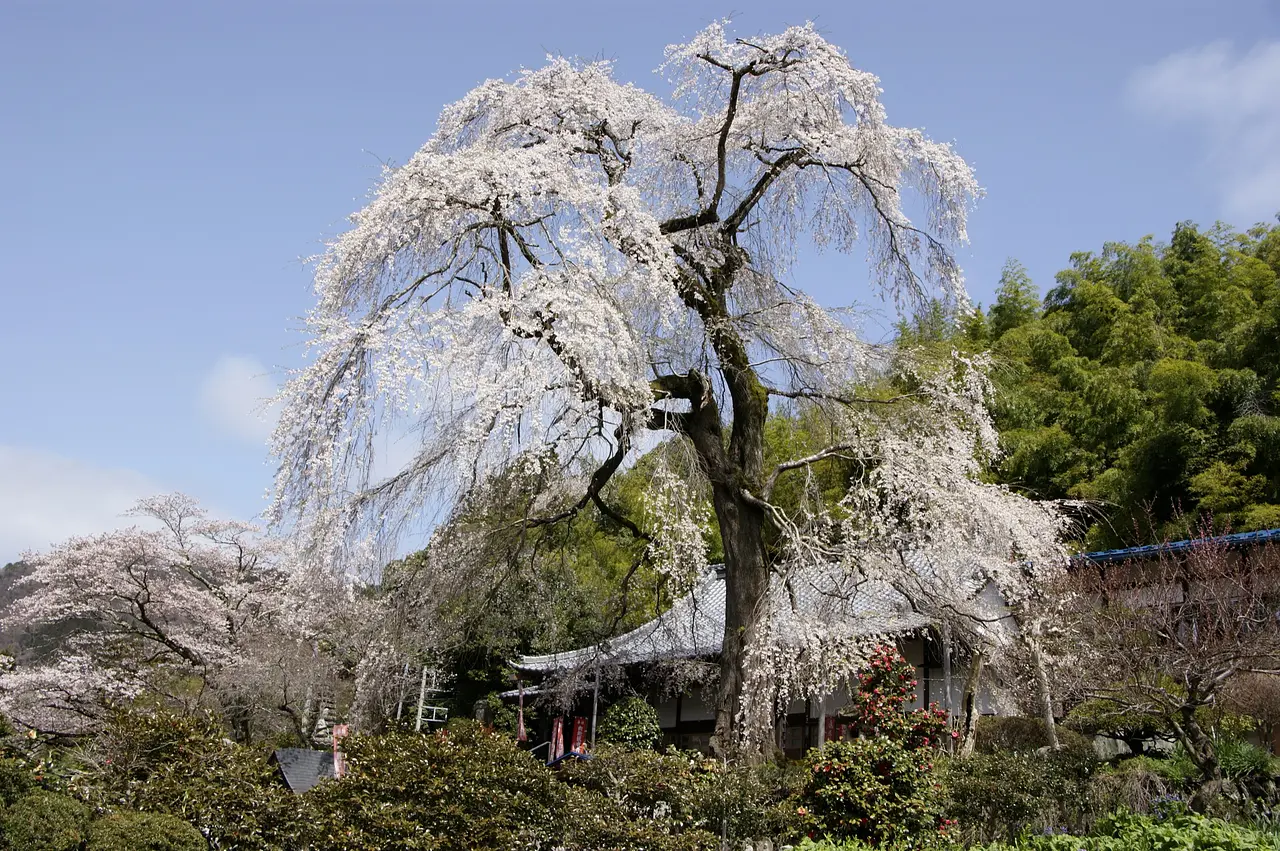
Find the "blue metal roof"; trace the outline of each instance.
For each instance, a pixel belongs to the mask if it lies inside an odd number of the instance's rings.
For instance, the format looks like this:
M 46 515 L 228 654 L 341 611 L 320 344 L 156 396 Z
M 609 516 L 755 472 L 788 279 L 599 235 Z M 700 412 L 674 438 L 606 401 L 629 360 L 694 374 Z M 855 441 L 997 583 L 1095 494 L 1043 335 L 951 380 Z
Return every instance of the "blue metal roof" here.
M 1174 553 L 1187 550 L 1199 543 L 1199 538 L 1152 545 L 1086 553 L 1075 556 L 1072 561 L 1102 564 L 1151 557 L 1163 553 Z M 1280 529 L 1265 530 L 1227 535 L 1209 539 L 1210 541 L 1230 547 L 1240 547 L 1261 544 L 1280 540 Z

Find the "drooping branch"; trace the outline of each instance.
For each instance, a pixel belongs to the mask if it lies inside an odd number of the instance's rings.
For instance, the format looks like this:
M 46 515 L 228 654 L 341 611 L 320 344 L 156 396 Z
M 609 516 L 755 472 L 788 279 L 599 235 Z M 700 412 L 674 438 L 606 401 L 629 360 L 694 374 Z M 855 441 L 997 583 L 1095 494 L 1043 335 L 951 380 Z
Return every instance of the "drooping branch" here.
M 785 472 L 809 466 L 829 458 L 838 457 L 848 460 L 852 458 L 848 453 L 856 449 L 855 445 L 850 443 L 843 443 L 829 446 L 817 452 L 805 457 L 784 462 L 776 466 L 766 481 L 761 493 L 761 498 L 768 501 L 780 476 Z
M 926 394 L 916 392 L 899 394 L 886 398 L 850 396 L 842 394 L 806 389 L 791 390 L 768 386 L 764 389 L 771 396 L 794 399 L 810 399 L 835 402 L 846 406 L 867 405 L 891 405 L 910 400 L 924 398 Z

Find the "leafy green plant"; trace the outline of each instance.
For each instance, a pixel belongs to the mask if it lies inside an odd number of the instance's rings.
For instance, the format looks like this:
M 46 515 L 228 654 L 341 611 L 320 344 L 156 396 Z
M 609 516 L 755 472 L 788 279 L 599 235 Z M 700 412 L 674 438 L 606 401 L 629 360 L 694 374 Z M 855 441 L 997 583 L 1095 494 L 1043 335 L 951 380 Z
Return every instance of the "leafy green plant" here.
M 31 770 L 23 760 L 8 758 L 0 758 L 0 806 L 6 806 L 25 796 L 35 787 L 36 781 Z
M 1171 759 L 1138 756 L 1122 760 L 1113 766 L 1104 767 L 1095 775 L 1089 791 L 1090 804 L 1099 812 L 1108 812 L 1119 809 L 1140 813 L 1152 812 L 1153 804 L 1188 789 L 1199 773 L 1191 761 L 1177 762 Z
M 1035 755 L 1006 751 L 995 753 L 978 753 L 968 758 L 946 760 L 941 769 L 942 786 L 945 791 L 947 815 L 956 820 L 965 836 L 988 841 L 999 839 L 1012 840 L 1032 824 L 1042 820 L 1043 814 L 1049 807 L 1049 797 L 1042 765 Z
M 1033 751 L 1051 745 L 1043 719 L 1018 716 L 985 716 L 979 718 L 976 725 L 975 748 L 978 752 L 984 753 Z
M 867 668 L 861 673 L 846 715 L 857 739 L 829 743 L 809 754 L 810 777 L 800 797 L 797 813 L 809 821 L 814 832 L 837 839 L 853 838 L 881 844 L 925 836 L 937 836 L 943 824 L 941 803 L 932 774 L 934 753 L 946 731 L 943 713 L 935 708 L 908 712 L 904 709 L 915 690 L 914 669 L 890 646 L 876 647 Z
M 91 826 L 86 851 L 206 851 L 208 845 L 200 832 L 186 822 L 170 815 L 133 812 L 119 812 L 94 821 Z
M 598 733 L 599 740 L 635 748 L 653 748 L 661 738 L 661 728 L 656 710 L 647 702 L 638 697 L 628 697 L 610 706 L 604 714 Z
M 647 851 L 714 851 L 720 848 L 720 838 L 706 830 L 695 828 L 675 829 L 669 819 L 637 818 L 623 803 L 594 791 L 574 786 L 565 787 L 567 808 L 573 817 L 562 825 L 563 837 L 556 845 L 570 851 L 598 851 L 602 849 L 643 849 Z
M 545 767 L 508 737 L 486 731 L 475 722 L 456 719 L 445 730 L 427 735 L 394 733 L 378 736 L 353 735 L 345 744 L 349 771 L 339 782 L 322 784 L 306 796 L 308 819 L 304 831 L 312 846 L 344 850 L 423 847 L 443 851 L 482 848 L 541 848 L 553 845 L 567 816 L 563 789 Z
M 199 828 L 215 848 L 260 849 L 286 849 L 298 831 L 302 813 L 298 799 L 284 788 L 266 752 L 231 742 L 212 717 L 193 717 L 146 711 L 120 713 L 97 739 L 92 750 L 81 755 L 82 766 L 70 785 L 76 794 L 100 806 L 124 806 L 143 812 L 168 814 Z
M 1220 736 L 1215 738 L 1214 745 L 1224 776 L 1230 779 L 1246 779 L 1266 777 L 1273 773 L 1272 759 L 1268 751 L 1259 746 L 1234 736 Z
M 669 832 L 702 831 L 734 843 L 759 837 L 799 833 L 794 804 L 786 807 L 783 779 L 775 766 L 732 765 L 694 752 L 637 750 L 605 744 L 589 760 L 566 763 L 559 776 L 569 786 L 594 792 L 614 803 L 625 817 L 639 822 L 651 822 Z
M 7 848 L 13 851 L 76 851 L 86 839 L 91 812 L 87 806 L 67 796 L 47 791 L 37 791 L 18 800 L 8 807 L 0 818 L 0 826 Z
M 1089 851 L 1275 851 L 1280 848 L 1280 842 L 1274 837 L 1218 819 L 1191 814 L 1184 811 L 1169 818 L 1161 819 L 1120 812 L 1109 815 L 1099 820 L 1094 830 L 1087 836 L 1054 833 L 1025 836 L 1012 843 L 983 846 L 970 851 Z

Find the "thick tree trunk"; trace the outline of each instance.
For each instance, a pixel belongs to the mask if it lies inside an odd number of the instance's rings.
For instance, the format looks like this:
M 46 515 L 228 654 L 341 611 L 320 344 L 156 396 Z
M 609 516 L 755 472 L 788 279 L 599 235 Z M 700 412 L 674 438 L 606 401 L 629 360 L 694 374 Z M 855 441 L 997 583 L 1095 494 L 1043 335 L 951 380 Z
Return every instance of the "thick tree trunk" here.
M 764 433 L 769 397 L 749 361 L 744 343 L 724 327 L 711 337 L 720 362 L 720 371 L 731 398 L 733 414 L 729 441 L 724 442 L 720 413 L 708 380 L 695 373 L 665 382 L 667 388 L 677 388 L 679 397 L 688 399 L 692 408 L 685 417 L 683 430 L 690 439 L 712 487 L 713 504 L 723 541 L 725 569 L 725 625 L 716 698 L 713 750 L 719 756 L 738 756 L 742 738 L 740 724 L 747 658 L 757 634 L 769 585 L 769 569 L 764 538 L 767 519 L 765 507 L 758 498 L 764 479 Z
M 764 539 L 766 508 L 759 498 L 764 481 L 764 437 L 770 397 L 750 361 L 745 340 L 733 329 L 726 294 L 733 286 L 735 275 L 750 261 L 746 251 L 737 245 L 736 228 L 721 228 L 717 235 L 724 255 L 719 266 L 683 277 L 685 303 L 703 318 L 717 361 L 717 367 L 732 406 L 731 431 L 726 446 L 719 407 L 710 379 L 693 369 L 684 376 L 667 375 L 654 382 L 664 395 L 689 401 L 690 411 L 673 415 L 692 444 L 712 488 L 713 504 L 723 541 L 725 561 L 725 625 L 716 698 L 713 750 L 718 756 L 738 756 L 742 737 L 740 723 L 748 653 L 756 637 L 769 584 L 769 569 Z M 754 716 L 772 716 L 772 706 L 768 712 L 752 712 Z
M 737 755 L 741 736 L 739 717 L 743 708 L 741 702 L 746 679 L 745 665 L 748 651 L 756 637 L 763 604 L 768 591 L 769 575 L 763 544 L 763 515 L 759 508 L 746 503 L 743 499 L 717 495 L 716 510 L 725 549 L 725 629 L 720 660 L 720 672 L 716 695 L 715 730 L 712 742 L 713 751 L 720 756 Z

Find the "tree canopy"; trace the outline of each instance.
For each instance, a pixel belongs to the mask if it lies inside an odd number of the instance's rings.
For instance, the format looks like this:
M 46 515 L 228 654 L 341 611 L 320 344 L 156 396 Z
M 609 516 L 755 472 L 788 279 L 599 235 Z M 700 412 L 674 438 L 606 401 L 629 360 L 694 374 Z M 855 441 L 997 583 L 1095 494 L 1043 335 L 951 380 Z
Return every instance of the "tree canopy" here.
M 1280 346 L 1280 226 L 1259 226 L 1241 233 L 1220 224 L 1206 231 L 1186 222 L 1177 226 L 1169 242 L 1107 243 L 1100 252 L 1077 252 L 1038 308 L 1034 306 L 1035 291 L 1022 268 L 1011 262 L 1003 275 L 997 300 L 983 319 L 957 331 L 977 347 L 990 346 L 996 357 L 994 415 L 1007 454 L 998 470 L 1001 480 L 1040 497 L 1088 500 L 1086 547 L 1098 548 L 1186 536 L 1200 515 L 1211 515 L 1218 527 L 1241 531 L 1280 526 Z
M 912 587 L 948 598 L 956 596 L 947 569 L 1025 586 L 1031 578 L 1008 567 L 1021 558 L 1046 569 L 1058 558 L 1055 514 L 981 479 L 994 446 L 981 363 L 963 359 L 919 374 L 902 398 L 866 400 L 849 391 L 880 371 L 912 368 L 859 339 L 843 316 L 784 281 L 803 242 L 844 252 L 866 247 L 878 291 L 911 306 L 934 294 L 951 305 L 966 299 L 950 247 L 965 238 L 967 212 L 980 191 L 967 164 L 948 146 L 887 122 L 876 77 L 856 68 L 810 24 L 755 38 L 731 38 L 719 22 L 667 52 L 662 68 L 675 86 L 668 102 L 612 79 L 609 64 L 554 59 L 544 68 L 485 83 L 443 111 L 435 135 L 404 167 L 389 169 L 372 199 L 317 263 L 315 308 L 308 320 L 314 361 L 288 384 L 274 445 L 280 459 L 274 512 L 334 551 L 364 535 L 384 536 L 433 500 L 463 509 L 507 470 L 536 486 L 513 528 L 525 531 L 571 520 L 589 506 L 638 539 L 654 569 L 677 577 L 706 563 L 701 493 L 707 493 L 724 555 L 727 600 L 716 714 L 716 747 L 730 751 L 748 730 L 747 710 L 769 720 L 779 691 L 763 604 L 775 577 L 820 564 L 849 571 L 903 571 L 905 565 L 931 565 Z M 794 516 L 771 500 L 780 483 L 839 453 L 864 461 L 839 517 L 808 501 Z M 830 443 L 811 454 L 766 465 L 765 434 L 771 399 L 804 400 L 825 417 Z M 610 479 L 656 439 L 673 443 L 646 489 L 645 513 L 630 516 L 607 496 Z M 389 473 L 377 463 L 375 436 L 411 434 L 418 451 L 408 463 Z M 904 211 L 918 207 L 926 214 L 918 225 Z

